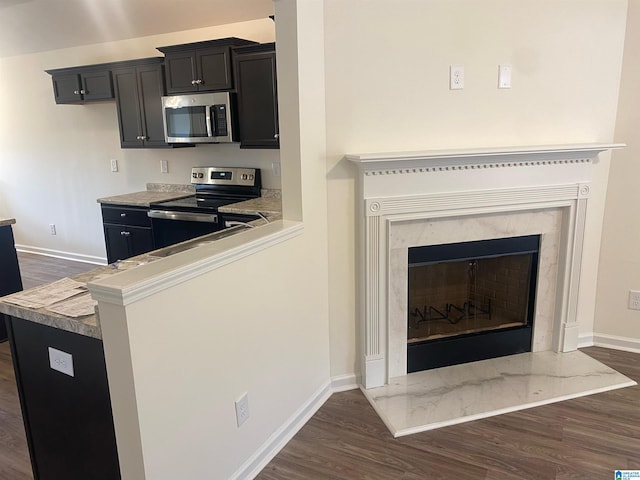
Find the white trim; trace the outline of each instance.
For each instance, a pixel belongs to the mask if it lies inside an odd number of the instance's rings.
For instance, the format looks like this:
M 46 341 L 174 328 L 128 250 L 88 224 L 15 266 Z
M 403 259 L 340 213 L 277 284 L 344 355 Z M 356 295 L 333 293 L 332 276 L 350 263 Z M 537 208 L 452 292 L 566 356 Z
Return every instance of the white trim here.
M 322 406 L 329 398 L 333 392 L 331 387 L 332 383 L 330 380 L 323 384 L 319 390 L 287 421 L 273 433 L 261 447 L 230 477 L 230 480 L 251 479 L 255 478 Z
M 337 393 L 356 389 L 360 388 L 359 385 L 361 381 L 358 375 L 354 374 L 347 374 L 343 375 L 337 376 L 331 378 L 331 385 L 333 393 Z
M 17 244 L 15 246 L 18 252 L 33 254 L 68 260 L 99 265 L 106 265 L 108 260 L 104 257 L 80 254 L 37 247 Z
M 636 353 L 640 353 L 640 338 L 635 338 L 625 337 L 603 334 L 592 334 L 593 341 L 592 345 L 612 349 Z
M 116 279 L 111 277 L 88 285 L 93 298 L 98 301 L 124 306 L 128 305 L 201 275 L 288 240 L 301 234 L 304 228 L 304 224 L 279 221 L 254 229 L 247 230 L 241 233 L 249 235 L 260 230 L 266 234 L 225 249 L 204 256 L 187 264 L 155 272 L 144 278 L 139 278 L 128 284 L 112 284 Z M 130 271 L 126 271 L 121 274 L 124 281 L 126 274 L 130 272 L 138 276 L 145 274 L 142 270 L 146 267 L 155 268 L 161 261 L 157 261 Z M 227 240 L 232 240 L 242 234 L 237 235 L 199 248 L 204 249 L 210 246 L 215 248 Z M 276 231 L 269 232 L 270 228 Z
M 578 340 L 578 349 L 587 347 L 594 346 L 594 336 L 593 332 L 590 333 L 582 335 L 583 334 L 579 335 Z

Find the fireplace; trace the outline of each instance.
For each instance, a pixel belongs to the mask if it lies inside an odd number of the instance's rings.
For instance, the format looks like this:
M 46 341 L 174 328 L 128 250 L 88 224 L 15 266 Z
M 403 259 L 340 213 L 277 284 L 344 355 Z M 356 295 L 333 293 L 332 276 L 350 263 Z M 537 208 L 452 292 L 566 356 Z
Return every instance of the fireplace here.
M 438 315 L 455 320 L 461 327 L 460 337 L 488 335 L 489 324 L 474 322 L 491 316 L 500 323 L 498 333 L 512 329 L 531 332 L 531 338 L 522 341 L 534 352 L 546 351 L 567 352 L 577 349 L 578 339 L 577 309 L 585 222 L 593 163 L 597 161 L 599 152 L 623 146 L 616 144 L 583 144 L 577 145 L 491 148 L 484 149 L 347 155 L 358 167 L 359 235 L 360 252 L 358 289 L 361 341 L 359 353 L 362 364 L 362 384 L 366 389 L 388 384 L 391 378 L 408 375 L 413 369 L 408 352 L 414 343 L 446 344 L 445 337 L 435 338 L 436 333 L 421 336 L 429 323 L 434 326 Z M 475 297 L 420 301 L 410 306 L 410 276 L 415 275 L 408 259 L 413 248 L 468 243 L 482 245 L 484 241 L 529 236 L 538 237 L 537 268 L 533 265 L 534 258 L 517 260 L 538 276 L 529 278 L 528 303 L 513 308 L 527 310 L 525 317 L 512 322 L 498 318 L 496 299 L 489 302 Z M 451 274 L 459 277 L 474 276 L 477 283 L 480 268 L 484 268 L 474 254 L 462 258 L 462 270 Z M 427 353 L 428 363 L 439 364 L 441 353 Z M 423 316 L 424 320 L 413 327 L 410 322 Z M 418 336 L 412 337 L 414 327 Z
M 408 270 L 407 373 L 531 351 L 532 345 L 536 284 L 540 235 L 527 236 L 414 247 L 408 248 Z

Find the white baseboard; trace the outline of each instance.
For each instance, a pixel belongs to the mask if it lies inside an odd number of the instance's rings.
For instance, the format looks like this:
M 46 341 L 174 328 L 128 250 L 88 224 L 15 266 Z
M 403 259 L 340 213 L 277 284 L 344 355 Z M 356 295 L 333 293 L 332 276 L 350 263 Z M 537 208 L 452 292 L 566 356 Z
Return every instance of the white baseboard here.
M 17 251 L 26 253 L 46 256 L 68 260 L 99 265 L 107 265 L 107 259 L 103 257 L 92 256 L 68 252 L 29 246 L 16 244 L 15 246 Z
M 640 338 L 633 338 L 593 333 L 584 337 L 586 342 L 590 337 L 591 341 L 590 345 L 583 345 L 586 346 L 595 346 L 636 353 L 640 353 Z M 582 341 L 583 337 L 581 337 L 580 346 L 583 346 Z
M 360 381 L 358 376 L 354 374 L 347 375 L 332 377 L 331 381 L 331 385 L 333 393 L 346 391 L 351 390 L 358 389 Z
M 231 480 L 242 480 L 255 478 L 260 472 L 280 451 L 307 422 L 320 408 L 332 394 L 331 381 L 327 381 L 289 420 L 274 432 L 258 451 L 257 451 L 231 476 Z

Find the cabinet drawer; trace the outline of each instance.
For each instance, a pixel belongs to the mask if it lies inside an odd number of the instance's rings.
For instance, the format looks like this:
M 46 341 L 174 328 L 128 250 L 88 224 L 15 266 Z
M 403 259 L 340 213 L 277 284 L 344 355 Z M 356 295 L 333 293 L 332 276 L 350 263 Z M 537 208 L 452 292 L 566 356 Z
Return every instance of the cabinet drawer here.
M 151 220 L 147 215 L 148 209 L 144 208 L 113 206 L 102 206 L 103 223 L 108 223 L 126 225 L 147 227 L 151 227 Z

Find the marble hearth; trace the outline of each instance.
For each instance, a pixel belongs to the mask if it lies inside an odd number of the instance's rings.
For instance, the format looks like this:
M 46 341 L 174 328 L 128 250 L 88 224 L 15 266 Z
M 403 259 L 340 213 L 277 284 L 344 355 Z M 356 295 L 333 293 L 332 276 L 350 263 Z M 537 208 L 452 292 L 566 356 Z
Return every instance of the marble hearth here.
M 540 257 L 532 352 L 568 352 L 576 350 L 578 342 L 577 306 L 585 220 L 590 190 L 592 164 L 597 161 L 599 152 L 623 146 L 616 144 L 571 145 L 435 151 L 404 153 L 347 155 L 359 168 L 360 238 L 362 255 L 359 271 L 359 309 L 361 313 L 361 337 L 362 383 L 366 389 L 383 386 L 407 374 L 407 294 L 408 272 L 407 252 L 409 247 L 541 234 Z

